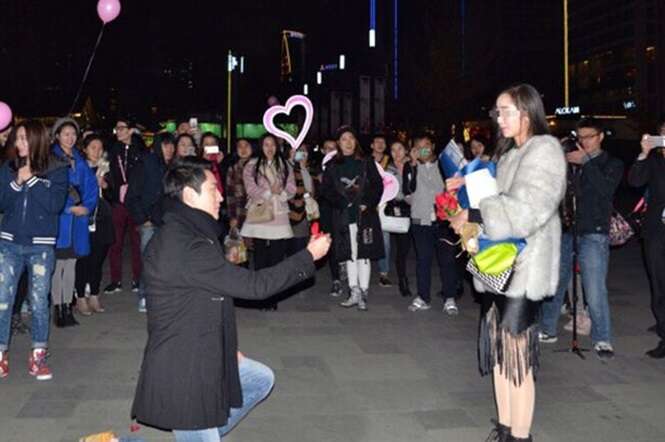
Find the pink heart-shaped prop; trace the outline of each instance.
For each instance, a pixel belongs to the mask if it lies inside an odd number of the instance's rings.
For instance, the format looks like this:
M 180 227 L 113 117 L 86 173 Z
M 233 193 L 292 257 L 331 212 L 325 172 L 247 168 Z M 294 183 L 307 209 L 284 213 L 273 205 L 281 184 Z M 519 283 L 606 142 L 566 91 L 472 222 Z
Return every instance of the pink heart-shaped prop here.
M 303 142 L 311 126 L 313 118 L 313 106 L 311 102 L 306 96 L 300 95 L 296 95 L 289 98 L 284 106 L 278 105 L 270 107 L 263 115 L 263 124 L 268 132 L 287 141 L 291 145 L 292 149 L 297 149 Z M 274 119 L 277 115 L 282 114 L 290 115 L 293 108 L 301 105 L 305 110 L 305 120 L 300 132 L 296 138 L 284 131 L 278 128 L 275 124 Z
M 395 176 L 385 171 L 378 162 L 374 162 L 378 171 L 382 178 L 383 186 L 383 191 L 379 206 L 380 205 L 386 203 L 394 199 L 399 192 L 399 182 Z M 325 170 L 325 166 L 336 154 L 336 150 L 326 154 L 322 162 L 323 169 Z

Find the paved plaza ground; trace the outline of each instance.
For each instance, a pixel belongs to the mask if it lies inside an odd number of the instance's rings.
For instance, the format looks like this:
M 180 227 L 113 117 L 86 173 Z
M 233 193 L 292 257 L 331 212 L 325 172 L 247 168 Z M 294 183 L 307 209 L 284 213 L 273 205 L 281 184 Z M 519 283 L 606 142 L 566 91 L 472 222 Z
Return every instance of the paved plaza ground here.
M 318 283 L 306 293 L 282 302 L 278 312 L 237 309 L 241 351 L 271 366 L 277 375 L 274 392 L 224 441 L 271 442 L 371 442 L 484 441 L 495 413 L 489 379 L 479 377 L 475 349 L 478 309 L 468 291 L 461 301 L 461 315 L 452 318 L 442 313 L 442 301 L 436 298 L 432 311 L 413 313 L 407 311 L 408 301 L 399 296 L 397 288 L 371 287 L 368 313 L 342 309 L 328 296 L 329 275 L 326 267 L 318 272 Z M 652 361 L 643 352 L 657 343 L 656 337 L 645 330 L 654 322 L 650 312 L 648 286 L 636 242 L 612 253 L 609 283 L 616 359 L 604 365 L 590 352 L 586 360 L 551 351 L 566 346 L 569 334 L 562 333 L 560 343 L 543 347 L 533 434 L 536 441 L 665 441 L 665 361 Z M 108 429 L 129 436 L 129 412 L 146 337 L 145 316 L 136 311 L 135 294 L 124 292 L 104 297 L 108 313 L 81 319 L 81 327 L 52 330 L 50 365 L 55 375 L 53 381 L 38 383 L 27 374 L 26 365 L 29 341 L 24 335 L 13 340 L 10 377 L 0 382 L 0 442 L 73 442 L 83 435 Z M 172 441 L 170 434 L 143 427 L 133 435 L 152 441 Z M 581 342 L 590 347 L 588 338 Z

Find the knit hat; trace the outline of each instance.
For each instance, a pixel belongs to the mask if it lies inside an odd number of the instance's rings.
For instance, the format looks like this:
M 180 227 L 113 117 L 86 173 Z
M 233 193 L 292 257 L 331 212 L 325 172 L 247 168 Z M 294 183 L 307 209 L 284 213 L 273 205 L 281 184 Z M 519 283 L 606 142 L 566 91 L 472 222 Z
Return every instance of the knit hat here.
M 59 130 L 63 125 L 68 124 L 72 125 L 76 128 L 77 136 L 80 132 L 80 128 L 77 122 L 73 119 L 69 117 L 62 117 L 57 120 L 56 121 L 52 127 L 52 129 L 51 134 L 54 139 Z

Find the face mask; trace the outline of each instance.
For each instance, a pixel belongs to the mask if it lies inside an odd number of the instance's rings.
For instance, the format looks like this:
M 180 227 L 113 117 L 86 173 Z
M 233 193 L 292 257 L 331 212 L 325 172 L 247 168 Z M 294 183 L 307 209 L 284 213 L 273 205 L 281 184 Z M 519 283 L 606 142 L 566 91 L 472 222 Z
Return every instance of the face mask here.
M 294 156 L 294 159 L 297 163 L 306 159 L 306 155 L 305 153 L 301 151 L 297 151 Z
M 431 149 L 427 148 L 422 148 L 419 153 L 421 158 L 428 158 L 431 154 Z

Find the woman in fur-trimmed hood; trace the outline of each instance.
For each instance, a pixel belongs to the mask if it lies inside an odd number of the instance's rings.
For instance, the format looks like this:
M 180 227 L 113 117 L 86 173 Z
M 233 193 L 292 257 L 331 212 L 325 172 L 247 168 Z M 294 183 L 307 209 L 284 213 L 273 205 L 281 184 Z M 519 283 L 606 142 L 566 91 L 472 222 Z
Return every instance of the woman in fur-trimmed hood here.
M 543 106 L 539 93 L 530 85 L 522 84 L 507 89 L 498 96 L 492 116 L 496 119 L 504 142 L 496 157 L 498 194 L 481 200 L 477 210 L 464 210 L 450 221 L 457 232 L 468 221 L 479 223 L 490 240 L 524 239 L 527 245 L 518 256 L 510 285 L 504 293 L 494 293 L 478 280 L 473 283 L 480 292 L 484 292 L 478 351 L 480 370 L 483 375 L 493 372 L 495 395 L 498 411 L 498 422 L 493 431 L 494 440 L 531 441 L 530 430 L 535 400 L 535 373 L 538 368 L 538 319 L 541 299 L 555 294 L 558 282 L 561 229 L 558 208 L 565 192 L 566 180 L 566 164 L 562 148 L 557 140 L 550 136 Z

